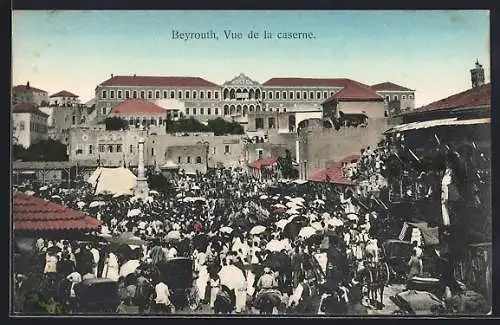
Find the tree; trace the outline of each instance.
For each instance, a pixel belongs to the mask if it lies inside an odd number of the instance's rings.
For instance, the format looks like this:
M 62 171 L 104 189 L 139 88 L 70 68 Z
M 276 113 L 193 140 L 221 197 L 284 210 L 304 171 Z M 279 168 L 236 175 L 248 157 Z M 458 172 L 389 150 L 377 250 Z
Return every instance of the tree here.
M 229 122 L 219 117 L 218 118 L 211 120 L 208 121 L 208 127 L 210 131 L 211 132 L 212 132 L 217 136 L 229 134 L 241 134 L 245 133 L 243 128 L 239 123 L 235 122 Z
M 167 132 L 172 133 L 184 132 L 188 133 L 195 132 L 210 132 L 208 127 L 192 117 L 188 119 L 182 119 L 175 121 L 167 120 Z
M 34 144 L 29 147 L 23 160 L 28 161 L 68 161 L 67 149 L 66 145 L 65 145 L 58 140 L 49 139 L 47 140 L 42 140 Z
M 164 176 L 160 173 L 150 171 L 147 176 L 148 180 L 148 185 L 150 189 L 155 190 L 168 196 L 174 193 L 175 193 L 175 189 L 171 182 Z
M 110 131 L 111 130 L 115 130 L 128 129 L 128 123 L 124 119 L 117 117 L 107 117 L 105 120 L 106 130 Z

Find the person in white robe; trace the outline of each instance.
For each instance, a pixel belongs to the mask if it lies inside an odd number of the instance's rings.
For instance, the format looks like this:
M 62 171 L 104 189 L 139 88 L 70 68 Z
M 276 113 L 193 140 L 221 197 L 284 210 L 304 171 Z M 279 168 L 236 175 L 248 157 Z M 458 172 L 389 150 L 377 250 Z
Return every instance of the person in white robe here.
M 119 275 L 119 265 L 117 256 L 112 252 L 110 252 L 105 262 L 101 277 L 110 279 L 114 281 L 118 281 Z

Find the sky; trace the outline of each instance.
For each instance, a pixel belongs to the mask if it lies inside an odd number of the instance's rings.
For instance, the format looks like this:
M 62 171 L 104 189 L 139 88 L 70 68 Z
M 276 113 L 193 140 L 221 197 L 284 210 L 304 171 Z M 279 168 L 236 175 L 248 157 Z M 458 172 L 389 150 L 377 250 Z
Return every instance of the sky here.
M 95 87 L 113 75 L 197 76 L 221 84 L 242 73 L 254 80 L 262 83 L 273 77 L 349 78 L 369 85 L 389 81 L 416 90 L 415 99 L 417 107 L 471 88 L 470 71 L 477 57 L 485 69 L 486 81 L 490 80 L 489 11 L 454 10 L 422 11 L 170 11 L 14 11 L 12 19 L 12 85 L 29 83 L 52 94 L 62 89 L 78 94 L 83 103 L 93 98 Z M 213 31 L 219 39 L 173 39 L 174 31 L 185 33 L 204 33 Z M 313 39 L 277 39 L 278 33 L 312 33 Z M 225 39 L 226 31 L 243 34 L 243 39 Z M 259 38 L 248 38 L 250 31 L 259 32 Z M 264 31 L 272 32 L 272 38 L 264 40 Z

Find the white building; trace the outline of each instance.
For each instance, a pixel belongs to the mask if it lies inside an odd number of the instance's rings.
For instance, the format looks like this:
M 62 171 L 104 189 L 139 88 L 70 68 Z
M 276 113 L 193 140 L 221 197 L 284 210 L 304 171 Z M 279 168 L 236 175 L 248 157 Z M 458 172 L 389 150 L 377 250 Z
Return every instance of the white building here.
M 49 97 L 51 107 L 52 106 L 72 106 L 76 105 L 80 103 L 79 98 L 79 96 L 68 91 L 64 90 L 54 94 Z
M 23 147 L 28 148 L 33 144 L 48 137 L 48 115 L 39 110 L 37 106 L 32 104 L 18 104 L 14 106 L 12 115 L 13 121 L 13 143 L 22 145 Z

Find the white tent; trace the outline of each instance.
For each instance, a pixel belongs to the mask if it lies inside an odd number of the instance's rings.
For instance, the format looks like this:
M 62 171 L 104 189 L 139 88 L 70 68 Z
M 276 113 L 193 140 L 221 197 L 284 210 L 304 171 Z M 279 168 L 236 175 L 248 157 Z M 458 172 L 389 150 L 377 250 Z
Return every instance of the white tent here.
M 95 188 L 95 195 L 103 193 L 131 195 L 136 184 L 136 177 L 129 169 L 122 167 L 117 168 L 99 168 L 91 175 L 87 181 L 89 183 Z

